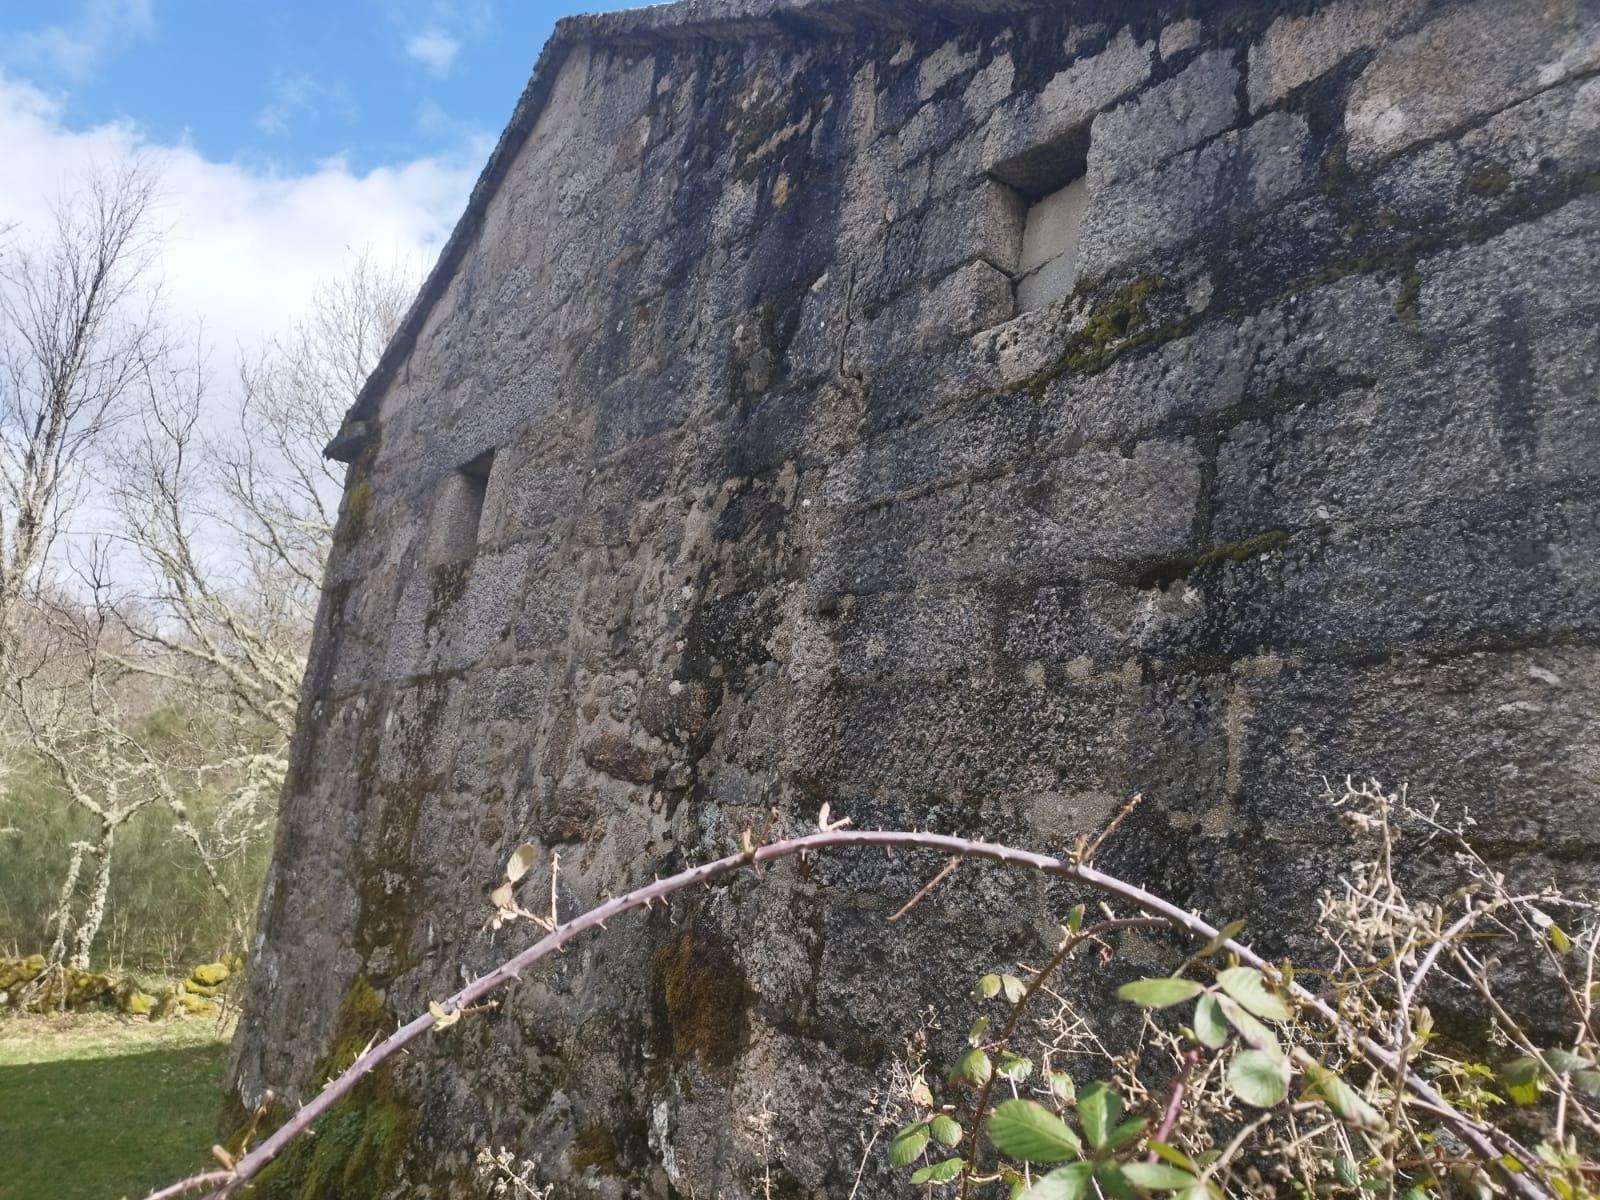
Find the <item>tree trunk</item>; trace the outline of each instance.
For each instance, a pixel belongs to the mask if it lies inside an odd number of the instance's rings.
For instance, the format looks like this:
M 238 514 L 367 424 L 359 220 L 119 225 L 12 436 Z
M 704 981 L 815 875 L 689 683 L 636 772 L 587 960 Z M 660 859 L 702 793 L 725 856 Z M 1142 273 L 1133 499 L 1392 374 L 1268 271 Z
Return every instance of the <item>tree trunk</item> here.
M 56 931 L 47 958 L 51 965 L 62 963 L 66 949 L 66 942 L 71 922 L 71 904 L 81 870 L 85 850 L 89 848 L 88 843 L 76 841 L 71 844 L 71 852 L 68 871 L 59 895 L 58 903 L 46 926 L 46 933 L 53 926 Z
M 76 932 L 72 957 L 69 965 L 80 970 L 88 969 L 91 948 L 105 915 L 111 877 L 111 858 L 116 826 L 103 822 L 100 843 L 96 850 L 97 863 L 93 886 L 86 910 Z

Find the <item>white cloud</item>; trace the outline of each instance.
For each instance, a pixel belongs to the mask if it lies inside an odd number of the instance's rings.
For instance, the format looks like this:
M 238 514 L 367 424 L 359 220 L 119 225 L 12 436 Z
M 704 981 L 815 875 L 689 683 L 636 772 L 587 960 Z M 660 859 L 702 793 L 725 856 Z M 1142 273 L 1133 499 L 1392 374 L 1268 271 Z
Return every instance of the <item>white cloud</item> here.
M 426 30 L 413 35 L 407 40 L 405 48 L 408 56 L 421 63 L 432 75 L 443 76 L 448 73 L 460 49 L 460 43 L 454 38 L 438 30 Z
M 138 155 L 159 172 L 160 220 L 168 231 L 159 261 L 165 309 L 176 322 L 203 320 L 220 384 L 238 347 L 254 348 L 298 319 L 316 285 L 348 266 L 355 252 L 407 263 L 419 273 L 430 267 L 464 204 L 486 145 L 475 141 L 458 161 L 432 157 L 358 173 L 334 158 L 297 174 L 209 160 L 191 146 L 152 144 L 134 123 L 118 122 L 78 131 L 63 126 L 58 103 L 33 86 L 0 75 L 0 142 L 11 183 L 0 190 L 0 227 L 14 222 L 16 238 L 42 226 L 55 199 L 99 169 L 111 168 Z
M 274 100 L 257 115 L 256 127 L 267 136 L 280 136 L 288 134 L 293 123 L 300 118 L 314 122 L 328 110 L 348 121 L 354 119 L 357 114 L 356 106 L 347 86 L 342 83 L 327 86 L 304 73 L 277 80 L 273 90 Z
M 155 28 L 149 0 L 85 0 L 80 16 L 74 21 L 52 25 L 15 37 L 4 58 L 17 64 L 44 67 L 70 79 L 81 80 L 91 75 L 101 56 L 110 46 L 128 37 L 148 34 Z

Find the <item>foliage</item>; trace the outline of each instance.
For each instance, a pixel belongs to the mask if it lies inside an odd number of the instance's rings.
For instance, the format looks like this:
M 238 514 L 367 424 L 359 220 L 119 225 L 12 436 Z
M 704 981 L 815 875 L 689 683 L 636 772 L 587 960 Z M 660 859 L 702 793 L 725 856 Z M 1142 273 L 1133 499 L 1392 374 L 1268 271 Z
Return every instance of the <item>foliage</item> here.
M 364 1164 L 379 1153 L 382 1177 L 403 1163 L 390 1132 L 409 1110 L 383 1098 L 381 1070 L 412 1043 L 497 1004 L 488 997 L 584 934 L 694 887 L 789 858 L 852 848 L 906 849 L 942 853 L 947 863 L 891 920 L 903 917 L 968 857 L 1035 871 L 1098 892 L 1104 918 L 1088 924 L 1082 903 L 1069 912 L 1059 950 L 1041 967 L 981 976 L 971 998 L 980 1006 L 1006 1005 L 997 1036 L 989 1012 L 978 1016 L 949 1072 L 933 1072 L 924 1028 L 866 1111 L 876 1119 L 851 1195 L 886 1124 L 897 1125 L 886 1158 L 920 1187 L 1003 1188 L 1013 1197 L 1122 1199 L 1151 1194 L 1218 1200 L 1227 1194 L 1318 1196 L 1515 1196 L 1520 1200 L 1590 1198 L 1596 1114 L 1588 1107 L 1600 1078 L 1591 1024 L 1600 933 L 1596 906 L 1545 891 L 1513 894 L 1457 831 L 1372 784 L 1334 797 L 1351 826 L 1379 847 L 1322 900 L 1320 920 L 1334 960 L 1313 992 L 1287 963 L 1271 964 L 1237 939 L 1240 923 L 1220 927 L 1089 862 L 1138 797 L 1092 839 L 1083 834 L 1068 859 L 931 831 L 846 830 L 823 805 L 815 832 L 759 842 L 745 829 L 738 851 L 617 895 L 569 920 L 560 920 L 555 859 L 550 862 L 551 911 L 546 920 L 522 909 L 515 892 L 537 863 L 537 850 L 519 846 L 489 900 L 487 924 L 529 919 L 547 932 L 540 938 L 365 1048 L 265 1141 L 252 1147 L 255 1120 L 234 1151 L 214 1147 L 219 1166 L 152 1193 L 153 1200 L 202 1191 L 217 1199 L 309 1163 L 339 1166 L 305 1138 L 366 1097 L 383 1101 L 364 1118 L 350 1152 Z M 1114 1054 L 1050 977 L 1082 944 L 1096 945 L 1103 965 L 1115 961 L 1117 934 L 1160 927 L 1203 943 L 1166 976 L 1129 980 L 1121 999 L 1141 1012 L 1138 1036 Z M 1574 1036 L 1536 1043 L 1500 999 L 1466 931 L 1481 920 L 1514 941 L 1526 934 L 1547 960 L 1576 1019 Z M 1491 1033 L 1530 1052 L 1496 1069 L 1437 1042 L 1423 996 L 1430 974 L 1476 990 L 1490 1011 Z M 1393 855 L 1402 824 L 1424 843 L 1451 841 L 1471 883 L 1451 896 L 1465 911 L 1452 922 L 1441 904 L 1413 904 L 1396 884 Z M 1531 1152 L 1514 1123 L 1495 1120 L 1490 1104 L 1537 1104 L 1546 1093 L 1560 1098 L 1540 1113 Z M 1020 1052 L 1024 1011 L 1041 995 L 1054 1003 L 1035 1054 Z M 742 1114 L 761 1135 L 764 1195 L 773 1195 L 771 1110 L 764 1095 L 759 1115 Z M 1100 1078 L 1079 1088 L 1064 1064 L 1073 1056 L 1087 1056 Z M 1544 911 L 1558 905 L 1573 912 L 1561 928 Z M 1119 918 L 1109 899 L 1142 914 Z M 890 1117 L 894 1107 L 909 1111 L 909 1124 Z M 1011 1094 L 991 1106 L 995 1086 Z M 1150 1075 L 1165 1058 L 1167 1079 Z
M 118 971 L 174 971 L 218 956 L 235 943 L 234 920 L 250 913 L 233 909 L 212 887 L 202 866 L 174 835 L 171 812 L 153 807 L 133 816 L 118 834 L 118 870 L 111 879 L 107 918 L 93 947 L 93 961 Z M 0 874 L 0 952 L 25 954 L 49 945 L 49 924 L 64 866 L 62 847 L 94 837 L 94 823 L 88 814 L 67 804 L 49 770 L 24 749 L 12 753 L 0 808 Z M 233 895 L 252 904 L 270 856 L 270 840 L 257 839 L 217 864 Z M 196 827 L 208 838 L 229 819 L 226 777 L 213 775 L 186 791 L 187 809 Z M 82 878 L 74 895 L 79 905 L 87 900 L 90 880 Z M 180 718 L 170 710 L 159 722 L 167 728 Z
M 1083 931 L 1081 907 L 1064 926 L 1063 950 L 1039 971 L 981 976 L 971 996 L 980 1010 L 965 1047 L 941 1082 L 919 1050 L 911 1051 L 893 1090 L 906 1117 L 888 1142 L 887 1162 L 911 1183 L 959 1196 L 1000 1185 L 1025 1200 L 1173 1195 L 1185 1200 L 1221 1200 L 1226 1195 L 1348 1197 L 1485 1197 L 1506 1194 L 1508 1179 L 1531 1176 L 1561 1200 L 1600 1196 L 1600 1047 L 1593 1022 L 1600 909 L 1547 888 L 1517 893 L 1475 853 L 1460 830 L 1376 785 L 1348 786 L 1332 798 L 1365 853 L 1318 906 L 1331 970 L 1246 965 L 1226 948 L 1236 924 L 1165 975 L 1127 980 L 1116 997 L 1143 1013 L 1131 1044 L 1108 1050 L 1070 996 L 1054 990 L 1049 977 L 1077 946 L 1092 940 L 1107 962 L 1116 955 L 1110 932 Z M 1449 843 L 1470 881 L 1449 906 L 1410 899 L 1396 880 L 1395 847 L 1405 838 Z M 1433 1080 L 1444 1102 L 1489 1124 L 1499 1161 L 1481 1162 L 1399 1080 L 1407 1068 Z M 1489 1030 L 1471 1046 L 1439 1034 L 1427 1003 L 1437 987 L 1476 998 L 1461 1022 Z M 1553 983 L 1545 997 L 1506 995 L 1500 962 L 1521 952 Z M 1553 1002 L 1569 1016 L 1562 1040 L 1538 1039 L 1516 1012 L 1548 1017 Z M 1023 1009 L 1035 994 L 1052 1003 L 1019 1051 Z M 1388 1054 L 1392 1069 L 1377 1069 L 1362 1037 Z M 1066 1068 L 1081 1072 L 1084 1060 L 1101 1078 L 1077 1086 Z M 989 1104 L 995 1080 L 1008 1098 Z

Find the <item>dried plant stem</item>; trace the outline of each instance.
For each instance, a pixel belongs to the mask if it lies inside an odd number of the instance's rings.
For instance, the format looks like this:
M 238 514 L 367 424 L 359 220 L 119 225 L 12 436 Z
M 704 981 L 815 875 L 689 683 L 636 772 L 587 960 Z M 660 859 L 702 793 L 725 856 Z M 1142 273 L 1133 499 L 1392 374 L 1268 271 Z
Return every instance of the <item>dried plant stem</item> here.
M 951 856 L 942 868 L 899 909 L 888 917 L 888 922 L 893 923 L 898 921 L 908 914 L 916 907 L 956 870 L 961 861 L 960 856 Z
M 918 849 L 1032 870 L 1092 887 L 1207 942 L 1219 938 L 1219 931 L 1201 918 L 1164 899 L 1086 864 L 972 839 L 922 832 L 834 830 L 775 842 L 712 861 L 613 898 L 562 925 L 442 1002 L 445 1013 L 456 1013 L 517 978 L 524 971 L 578 937 L 625 913 L 644 909 L 688 888 L 736 873 L 743 868 L 799 855 L 860 847 Z M 210 1172 L 176 1184 L 150 1197 L 170 1197 L 220 1184 L 209 1194 L 217 1200 L 234 1194 L 379 1065 L 432 1029 L 436 1019 L 425 1011 L 366 1051 L 254 1150 L 239 1159 L 230 1173 Z M 1491 1131 L 1451 1106 L 1423 1079 L 1408 1070 L 1403 1075 L 1408 1092 L 1434 1110 L 1489 1168 L 1498 1170 L 1510 1191 L 1524 1200 L 1549 1200 L 1549 1193 L 1529 1174 L 1508 1172 L 1499 1164 L 1500 1150 Z M 1326 1003 L 1292 980 L 1284 990 L 1347 1036 L 1374 1068 L 1395 1074 L 1394 1054 L 1351 1027 Z M 1243 962 L 1279 978 L 1273 966 L 1235 938 L 1220 942 Z

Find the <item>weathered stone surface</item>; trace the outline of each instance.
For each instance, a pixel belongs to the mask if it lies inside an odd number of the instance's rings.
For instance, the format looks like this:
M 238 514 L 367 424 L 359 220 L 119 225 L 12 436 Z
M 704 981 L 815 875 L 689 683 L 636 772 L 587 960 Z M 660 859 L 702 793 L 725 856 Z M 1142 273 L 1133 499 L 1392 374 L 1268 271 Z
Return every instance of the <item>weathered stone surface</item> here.
M 1239 220 L 1279 202 L 1305 184 L 1310 169 L 1308 132 L 1303 117 L 1270 112 L 1249 127 L 1167 160 L 1165 164 L 1107 185 L 1092 195 L 1081 233 L 1080 276 L 1090 279 L 1188 241 L 1219 221 Z
M 1088 157 L 1090 186 L 1102 187 L 1128 175 L 1142 172 L 1230 127 L 1236 121 L 1239 74 L 1228 51 L 1206 51 L 1174 78 L 1139 93 L 1135 98 L 1095 118 Z
M 1383 49 L 1354 85 L 1346 115 L 1351 157 L 1359 161 L 1372 160 L 1444 133 L 1572 77 L 1600 68 L 1600 13 L 1586 0 L 1479 0 L 1474 4 L 1447 11 L 1413 34 Z
M 1339 0 L 1309 14 L 1279 17 L 1249 51 L 1249 98 L 1252 112 L 1278 101 L 1294 89 L 1325 74 L 1349 56 L 1378 45 L 1415 21 L 1427 8 L 1425 0 Z
M 1600 614 L 1600 106 L 1589 0 L 1335 0 L 1294 6 L 1098 0 L 695 0 L 561 25 L 461 227 L 334 449 L 353 454 L 230 1077 L 246 1110 L 267 1089 L 301 1100 L 340 1039 L 345 1000 L 385 1027 L 527 943 L 529 927 L 486 930 L 487 896 L 519 842 L 540 847 L 526 890 L 567 914 L 737 845 L 743 829 L 812 829 L 823 799 L 860 826 L 918 826 L 1065 850 L 1139 791 L 1145 798 L 1100 861 L 1218 917 L 1247 916 L 1264 946 L 1312 962 L 1308 898 L 1337 878 L 1345 847 L 1320 796 L 1324 778 L 1373 774 L 1480 821 L 1490 853 L 1543 879 L 1595 882 Z M 526 977 L 467 1032 L 417 1045 L 390 1082 L 416 1127 L 392 1192 L 463 1195 L 479 1145 L 516 1147 L 564 1197 L 761 1196 L 761 1145 L 744 1116 L 769 1104 L 774 1195 L 843 1196 L 856 1185 L 860 1107 L 928 1003 L 950 1012 L 979 970 L 1037 958 L 1071 897 L 1059 888 L 965 867 L 904 923 L 883 922 L 940 864 L 863 854 L 770 869 L 611 928 Z M 1027 211 L 1068 186 L 1087 196 L 1072 291 L 1023 312 Z M 928 1046 L 935 1071 L 949 1064 L 965 1022 L 947 1021 Z M 880 1157 L 870 1157 L 857 1196 L 897 1195 Z M 1416 864 L 1420 886 L 1455 887 L 1444 859 Z

